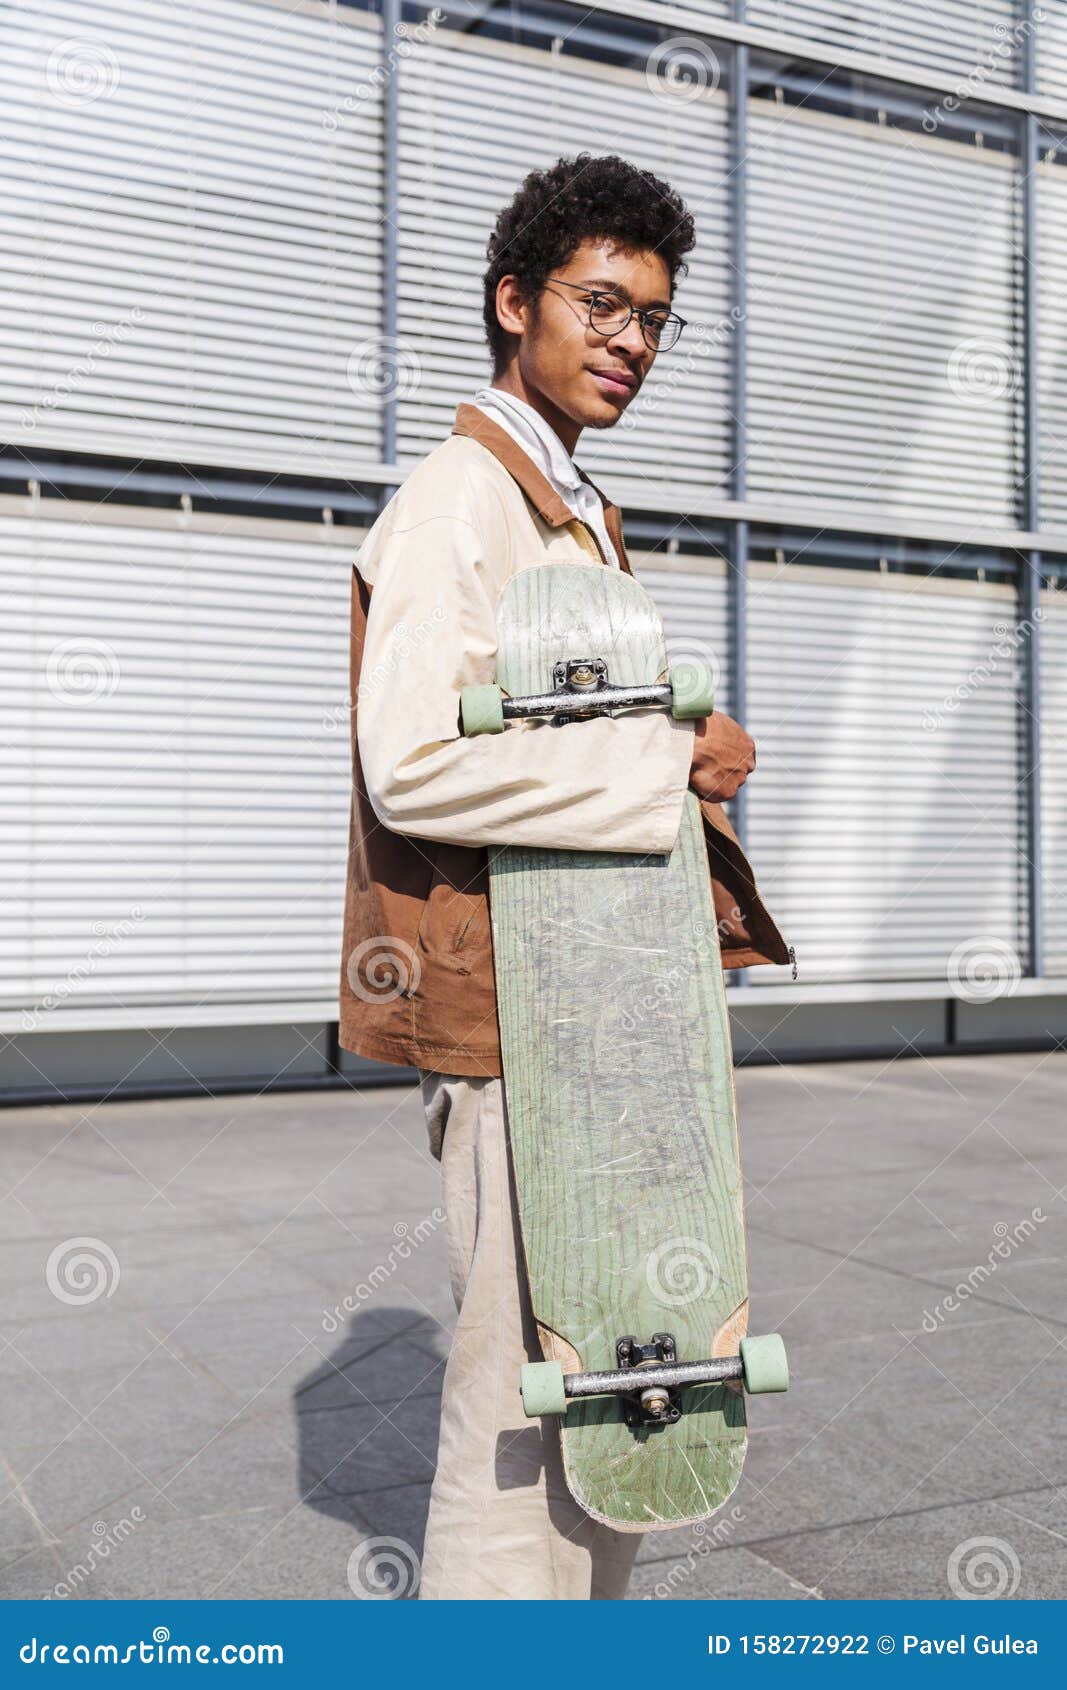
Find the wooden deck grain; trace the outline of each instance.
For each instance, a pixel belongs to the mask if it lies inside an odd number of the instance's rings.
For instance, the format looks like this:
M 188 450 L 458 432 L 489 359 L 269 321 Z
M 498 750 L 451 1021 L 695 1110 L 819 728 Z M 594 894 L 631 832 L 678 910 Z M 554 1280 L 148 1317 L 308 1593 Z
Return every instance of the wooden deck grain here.
M 672 1331 L 680 1360 L 735 1352 L 747 1316 L 747 1270 L 730 1041 L 721 964 L 699 808 L 689 793 L 676 848 L 667 856 L 500 848 L 491 852 L 491 909 L 511 1141 L 532 1300 L 547 1356 L 584 1369 L 614 1368 L 616 1338 Z M 618 1400 L 602 1397 L 572 1404 L 560 1427 L 566 1472 L 574 1497 L 593 1515 L 627 1529 L 656 1529 L 706 1517 L 730 1495 L 740 1474 L 746 1439 L 743 1396 L 735 1386 L 687 1389 L 682 1419 L 674 1425 L 634 1430 L 625 1425 Z M 547 688 L 553 662 L 564 657 L 605 656 L 613 683 L 654 682 L 667 667 L 662 630 L 654 607 L 636 581 L 601 567 L 550 565 L 525 570 L 511 581 L 498 605 L 499 681 L 513 695 Z M 585 724 L 545 725 L 535 731 L 581 734 Z

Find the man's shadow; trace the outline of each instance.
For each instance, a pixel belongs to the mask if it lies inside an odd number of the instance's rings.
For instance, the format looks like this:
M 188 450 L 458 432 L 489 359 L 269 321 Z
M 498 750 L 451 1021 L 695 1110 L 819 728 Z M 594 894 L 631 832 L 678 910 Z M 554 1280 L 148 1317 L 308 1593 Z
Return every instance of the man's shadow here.
M 437 1322 L 408 1307 L 375 1307 L 350 1317 L 347 1329 L 334 1335 L 330 1352 L 295 1388 L 293 1398 L 298 1430 L 301 1495 L 310 1507 L 352 1525 L 354 1520 L 375 1537 L 399 1539 L 421 1559 L 431 1484 L 436 1464 L 441 1388 L 449 1338 Z

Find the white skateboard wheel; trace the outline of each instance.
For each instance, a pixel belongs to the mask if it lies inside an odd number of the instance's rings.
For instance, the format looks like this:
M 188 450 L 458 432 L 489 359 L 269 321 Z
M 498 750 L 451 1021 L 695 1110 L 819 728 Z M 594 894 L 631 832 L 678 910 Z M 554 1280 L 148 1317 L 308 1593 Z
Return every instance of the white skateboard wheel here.
M 672 714 L 677 719 L 687 720 L 709 715 L 714 711 L 715 679 L 713 671 L 706 665 L 693 662 L 688 662 L 669 668 L 669 681 L 672 691 Z
M 501 688 L 493 684 L 477 684 L 462 688 L 460 701 L 463 732 L 466 737 L 503 731 L 505 724 L 502 705 L 503 695 Z
M 751 1395 L 786 1391 L 789 1383 L 788 1365 L 784 1343 L 778 1334 L 742 1338 L 739 1346 L 743 1370 L 744 1389 Z
M 531 1418 L 565 1414 L 567 1409 L 567 1399 L 565 1394 L 563 1368 L 556 1362 L 542 1362 L 523 1365 L 521 1369 L 521 1394 L 525 1416 Z

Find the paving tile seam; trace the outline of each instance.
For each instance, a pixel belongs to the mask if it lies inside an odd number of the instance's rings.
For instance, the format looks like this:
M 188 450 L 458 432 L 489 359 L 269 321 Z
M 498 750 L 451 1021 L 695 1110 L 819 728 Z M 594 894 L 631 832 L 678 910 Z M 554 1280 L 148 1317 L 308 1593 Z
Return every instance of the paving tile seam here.
M 828 1173 L 825 1169 L 807 1174 L 799 1173 L 791 1165 L 762 1181 L 757 1174 L 746 1167 L 744 1177 L 746 1198 L 761 1199 L 764 1193 L 770 1190 L 776 1181 L 788 1174 L 790 1183 L 798 1185 L 808 1181 L 818 1190 L 825 1189 L 829 1179 L 839 1178 L 847 1181 L 855 1178 L 857 1170 L 844 1166 Z M 887 1164 L 864 1163 L 861 1172 L 864 1180 L 877 1176 L 899 1174 L 906 1176 L 914 1172 L 914 1160 L 901 1153 L 903 1160 Z M 767 1148 L 765 1139 L 761 1145 L 761 1150 Z M 953 1123 L 954 1129 L 958 1129 L 959 1123 Z
M 740 1546 L 747 1548 L 755 1559 L 787 1581 L 793 1587 L 802 1591 L 813 1600 L 822 1601 L 827 1599 L 817 1588 L 805 1584 L 792 1573 L 772 1560 L 766 1555 L 760 1553 L 758 1549 L 750 1545 Z
M 386 1419 L 386 1409 L 397 1407 L 407 1402 L 435 1400 L 439 1397 L 440 1391 L 432 1386 L 424 1390 L 417 1389 L 406 1393 L 401 1397 L 391 1397 L 379 1400 L 361 1393 L 361 1400 L 344 1403 L 325 1404 L 318 1406 L 310 1405 L 296 1411 L 301 1418 L 331 1414 L 350 1414 L 354 1409 L 359 1410 L 374 1408 Z
M 210 1434 L 207 1443 L 201 1442 L 193 1453 L 173 1455 L 164 1468 L 153 1470 L 157 1473 L 176 1465 L 195 1459 L 214 1443 L 249 1426 L 266 1425 L 273 1433 L 290 1424 L 292 1409 L 291 1397 L 254 1404 L 254 1399 Z M 85 1429 L 107 1442 L 106 1435 L 93 1423 L 92 1412 L 80 1413 L 77 1424 L 48 1445 L 30 1443 L 10 1447 L 21 1451 L 27 1458 L 41 1462 L 51 1459 L 75 1433 Z M 283 1443 L 286 1451 L 293 1452 L 292 1439 Z M 125 1461 L 131 1461 L 117 1445 L 116 1451 Z M 203 1428 L 195 1435 L 203 1438 Z
M 815 1250 L 841 1263 L 857 1264 L 892 1277 L 945 1293 L 952 1293 L 956 1286 L 931 1279 L 888 1264 L 879 1263 L 853 1253 L 842 1253 L 828 1246 L 774 1232 L 767 1228 L 750 1225 L 749 1232 L 758 1232 L 779 1242 L 786 1242 Z M 1043 1313 L 1037 1317 L 1021 1306 L 1016 1308 L 978 1292 L 970 1292 L 968 1300 L 997 1310 L 1006 1315 L 1023 1316 L 1031 1320 L 1039 1319 L 1046 1324 L 1067 1329 L 1067 1320 Z
M 352 1504 L 357 1503 L 360 1498 L 376 1496 L 396 1491 L 423 1488 L 428 1489 L 433 1482 L 431 1478 L 395 1479 L 383 1485 L 374 1485 L 358 1491 L 336 1491 L 328 1478 L 316 1482 L 330 1492 L 332 1498 Z M 306 1497 L 301 1499 L 304 1504 L 314 1506 L 313 1502 L 309 1503 Z
M 90 1512 L 66 1523 L 56 1531 L 50 1527 L 46 1529 L 58 1540 L 91 1519 L 95 1522 L 105 1510 L 121 1506 L 128 1499 L 135 1498 L 142 1493 L 144 1482 L 138 1474 L 138 1482 L 129 1485 L 124 1489 L 109 1496 L 102 1501 L 94 1503 Z M 154 1475 L 147 1474 L 149 1484 L 154 1487 L 152 1495 L 158 1494 Z M 171 1502 L 171 1506 L 177 1514 L 176 1506 Z
M 374 1494 L 362 1488 L 339 1490 L 337 1482 L 331 1479 L 329 1474 L 316 1478 L 316 1488 L 323 1488 L 336 1498 L 355 1504 L 361 1496 Z M 425 1461 L 428 1470 L 426 1474 L 416 1479 L 404 1481 L 405 1486 L 410 1484 L 420 1486 L 432 1484 L 436 1471 L 436 1463 L 415 1446 L 411 1447 Z M 330 1474 L 335 1473 L 356 1451 L 361 1446 L 358 1442 L 343 1456 L 334 1465 L 330 1470 Z M 402 1486 L 398 1481 L 380 1488 L 387 1490 L 398 1489 Z
M 733 1558 L 741 1560 L 747 1557 L 760 1563 L 778 1577 L 814 1600 L 825 1600 L 821 1592 L 807 1585 L 773 1561 L 758 1553 L 752 1543 L 738 1543 L 707 1550 L 697 1549 L 696 1554 L 716 1555 L 726 1560 Z M 643 1556 L 636 1564 L 635 1572 L 639 1573 L 644 1569 L 660 1567 L 683 1558 L 685 1552 L 676 1556 Z
M 22 1558 L 25 1554 L 48 1548 L 61 1541 L 46 1529 L 46 1534 L 43 1538 L 40 1534 L 40 1524 L 34 1517 L 32 1512 L 16 1494 L 8 1500 L 13 1500 L 21 1510 L 34 1534 L 32 1539 L 27 1539 L 20 1543 L 9 1545 L 11 1552 L 15 1558 Z M 0 1565 L 1 1570 L 13 1562 L 3 1561 Z
M 243 1403 L 244 1407 L 239 1409 L 235 1419 L 240 1420 L 245 1410 L 251 1407 L 258 1395 L 285 1372 L 287 1368 L 299 1362 L 304 1351 L 294 1352 L 293 1357 L 270 1379 L 264 1382 L 250 1398 L 244 1393 L 239 1391 L 211 1368 L 210 1364 L 188 1351 L 184 1352 L 190 1359 L 190 1364 L 196 1367 L 201 1378 L 215 1386 L 235 1403 Z M 277 1406 L 264 1404 L 264 1411 Z
M 343 1375 L 347 1373 L 351 1368 L 362 1364 L 419 1325 L 422 1317 L 418 1317 L 409 1325 L 392 1333 L 383 1336 L 368 1349 L 342 1365 L 330 1364 L 331 1370 Z M 293 1393 L 294 1397 L 298 1397 L 330 1377 L 328 1373 L 323 1376 L 323 1380 L 312 1380 Z M 310 1339 L 306 1342 L 314 1348 L 314 1341 Z
M 39 1543 L 23 1547 L 19 1551 L 11 1560 L 3 1562 L 0 1566 L 0 1586 L 2 1586 L 4 1576 L 32 1557 L 46 1551 L 55 1561 L 57 1567 L 61 1566 L 52 1543 L 45 1544 Z M 0 1600 L 7 1600 L 1 1587 L 0 1589 Z
M 127 1499 L 142 1494 L 145 1479 L 151 1487 L 154 1500 L 160 1497 L 174 1510 L 174 1517 L 183 1518 L 180 1507 L 167 1494 L 168 1483 L 179 1477 L 203 1455 L 211 1445 L 238 1429 L 242 1422 L 234 1421 L 213 1434 L 208 1442 L 186 1457 L 176 1456 L 163 1467 L 145 1470 L 140 1482 L 110 1496 L 102 1502 L 93 1504 L 91 1516 L 94 1521 L 105 1510 L 119 1505 Z M 278 1438 L 277 1451 L 296 1462 L 300 1453 L 291 1440 Z M 87 1513 L 62 1525 L 58 1530 L 59 1537 L 65 1536 L 89 1520 L 91 1514 Z M 42 1459 L 46 1461 L 56 1454 L 66 1440 L 62 1438 Z M 23 1502 L 17 1490 L 13 1493 L 32 1516 L 32 1506 Z M 258 1417 L 268 1421 L 272 1411 L 263 1409 Z M 42 1529 L 56 1535 L 56 1527 L 46 1527 L 42 1521 Z M 164 1475 L 171 1471 L 171 1481 L 164 1480 Z M 254 1415 L 242 1424 L 254 1423 Z M 15 1484 L 21 1488 L 21 1481 L 16 1477 Z M 119 1450 L 124 1461 L 130 1460 Z M 93 1429 L 91 1422 L 81 1422 Z
M 891 1327 L 831 1335 L 819 1338 L 817 1344 L 820 1354 L 825 1354 L 836 1346 L 857 1343 L 872 1343 L 885 1339 L 888 1333 L 898 1337 L 910 1335 L 908 1329 Z M 951 1329 L 954 1333 L 984 1331 L 1016 1320 L 1018 1311 L 1005 1306 L 1000 1316 L 984 1320 L 961 1322 L 953 1320 Z M 807 1346 L 795 1340 L 791 1346 L 791 1369 L 797 1381 L 812 1389 L 824 1382 L 824 1374 L 801 1373 L 793 1366 L 792 1357 Z M 913 1328 L 916 1335 L 933 1336 L 921 1327 Z
M 274 1296 L 280 1294 L 272 1290 L 265 1293 L 261 1290 L 255 1293 L 247 1292 L 216 1300 L 212 1291 L 193 1304 L 172 1329 L 171 1333 L 178 1331 L 188 1318 L 199 1311 L 210 1302 L 215 1309 L 233 1309 L 245 1306 L 250 1309 L 262 1310 L 264 1296 Z M 36 1325 L 54 1325 L 61 1322 L 71 1323 L 81 1317 L 85 1311 L 74 1312 L 60 1308 L 55 1311 L 45 1309 L 2 1323 L 6 1326 L 15 1326 L 24 1331 L 29 1323 Z M 160 1299 L 147 1303 L 126 1296 L 124 1291 L 122 1306 L 116 1313 L 117 1319 L 129 1313 L 142 1318 L 147 1315 L 158 1315 Z M 280 1295 L 297 1295 L 316 1293 L 313 1303 L 321 1313 L 321 1283 L 307 1276 L 305 1283 L 295 1285 Z
M 48 1549 L 53 1541 L 51 1531 L 35 1506 L 25 1489 L 22 1477 L 6 1455 L 0 1458 L 6 1471 L 7 1480 L 10 1487 L 8 1496 L 16 1501 L 23 1513 L 32 1524 L 38 1540 L 38 1547 Z
M 738 1550 L 773 1546 L 800 1538 L 813 1537 L 864 1526 L 876 1526 L 926 1515 L 941 1513 L 969 1506 L 994 1505 L 1006 1498 L 1020 1498 L 1058 1492 L 1066 1487 L 1063 1483 L 1050 1483 L 1021 1490 L 1002 1491 L 983 1496 L 963 1497 L 877 1515 L 798 1527 L 794 1530 L 774 1533 L 721 1548 L 709 1548 L 709 1554 L 729 1554 Z M 681 1550 L 661 1556 L 646 1556 L 640 1564 L 647 1565 L 676 1559 L 686 1551 Z

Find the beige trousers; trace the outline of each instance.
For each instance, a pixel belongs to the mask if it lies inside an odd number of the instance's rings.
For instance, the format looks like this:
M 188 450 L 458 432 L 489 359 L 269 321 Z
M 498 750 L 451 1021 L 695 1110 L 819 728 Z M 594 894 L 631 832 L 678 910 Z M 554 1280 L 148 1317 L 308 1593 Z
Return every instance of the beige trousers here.
M 442 1162 L 450 1279 L 459 1317 L 444 1377 L 438 1466 L 432 1489 L 420 1588 L 420 1599 L 617 1599 L 623 1597 L 642 1534 L 620 1533 L 592 1520 L 572 1499 L 564 1481 L 557 1429 L 553 1423 L 525 1420 L 517 1387 L 522 1362 L 541 1359 L 522 1260 L 507 1144 L 506 1107 L 502 1080 L 420 1073 L 431 1150 Z

